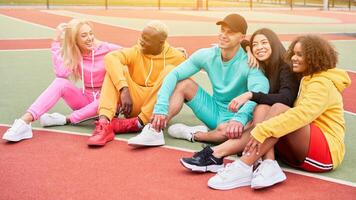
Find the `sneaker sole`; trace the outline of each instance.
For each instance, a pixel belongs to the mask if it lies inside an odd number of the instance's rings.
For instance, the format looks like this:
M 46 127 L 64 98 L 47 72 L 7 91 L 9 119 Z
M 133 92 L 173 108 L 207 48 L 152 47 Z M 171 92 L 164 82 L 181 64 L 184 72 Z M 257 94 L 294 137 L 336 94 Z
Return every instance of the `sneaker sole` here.
M 151 142 L 147 143 L 132 143 L 128 142 L 128 145 L 136 147 L 150 146 L 154 147 L 152 146 L 161 146 L 165 145 L 164 141 L 163 143 L 153 143 L 155 142 L 149 143 Z
M 219 190 L 227 190 L 234 189 L 239 187 L 250 186 L 251 184 L 251 179 L 249 178 L 242 178 L 244 179 L 239 179 L 239 181 L 237 182 L 224 185 L 215 185 L 208 182 L 208 186 L 211 188 Z
M 104 142 L 99 143 L 97 142 L 88 142 L 87 145 L 90 146 L 103 146 L 109 142 L 112 142 L 110 141 L 114 140 L 115 136 L 111 138 L 109 138 Z
M 130 146 L 135 147 L 156 147 L 166 145 L 164 144 L 146 144 L 148 143 L 144 144 L 132 143 L 126 143 Z
M 192 165 L 190 164 L 185 162 L 181 159 L 180 158 L 180 163 L 186 168 L 194 172 L 211 172 L 215 173 L 220 169 L 224 167 L 223 163 L 222 165 L 217 165 L 201 166 Z
M 286 180 L 286 176 L 284 175 L 282 176 L 274 177 L 271 179 L 267 179 L 269 180 L 265 182 L 268 183 L 263 185 L 261 184 L 253 184 L 253 181 L 251 181 L 251 188 L 254 189 L 260 189 L 272 186 L 273 185 L 277 184 Z
M 33 135 L 29 136 L 27 136 L 19 138 L 4 137 L 2 139 L 12 142 L 18 142 L 25 139 L 29 139 L 33 137 Z

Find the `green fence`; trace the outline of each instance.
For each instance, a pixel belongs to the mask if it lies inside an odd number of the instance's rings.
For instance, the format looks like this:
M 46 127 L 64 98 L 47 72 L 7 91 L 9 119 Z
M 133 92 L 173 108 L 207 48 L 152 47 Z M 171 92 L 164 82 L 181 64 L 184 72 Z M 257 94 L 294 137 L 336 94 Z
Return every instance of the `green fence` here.
M 93 6 L 102 7 L 106 9 L 110 9 L 110 7 L 148 7 L 156 9 L 173 8 L 180 9 L 184 9 L 207 10 L 217 8 L 246 8 L 250 9 L 259 8 L 288 8 L 292 9 L 295 7 L 318 7 L 323 8 L 323 0 L 0 0 L 0 6 L 44 6 L 48 8 L 59 6 Z M 327 0 L 329 1 L 327 5 L 328 8 L 335 8 L 356 9 L 356 0 Z

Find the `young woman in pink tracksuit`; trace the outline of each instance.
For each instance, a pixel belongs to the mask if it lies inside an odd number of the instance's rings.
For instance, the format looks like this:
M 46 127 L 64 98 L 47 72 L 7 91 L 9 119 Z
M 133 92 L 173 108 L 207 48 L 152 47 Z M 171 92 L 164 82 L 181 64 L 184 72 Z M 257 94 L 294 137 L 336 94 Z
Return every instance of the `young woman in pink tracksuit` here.
M 91 24 L 87 21 L 83 20 L 74 19 L 66 24 L 60 24 L 57 28 L 57 33 L 51 45 L 52 60 L 56 77 L 46 90 L 43 92 L 20 119 L 16 119 L 14 123 L 3 136 L 3 139 L 10 141 L 18 141 L 25 139 L 32 138 L 32 133 L 31 122 L 40 119 L 41 126 L 46 126 L 63 125 L 69 123 L 77 123 L 83 120 L 97 115 L 98 101 L 105 74 L 104 60 L 104 56 L 111 51 L 122 47 L 97 40 L 94 36 Z M 52 108 L 62 97 L 73 111 L 68 117 L 58 113 L 48 114 L 46 112 Z M 73 83 L 78 80 L 81 80 L 82 88 L 77 88 Z

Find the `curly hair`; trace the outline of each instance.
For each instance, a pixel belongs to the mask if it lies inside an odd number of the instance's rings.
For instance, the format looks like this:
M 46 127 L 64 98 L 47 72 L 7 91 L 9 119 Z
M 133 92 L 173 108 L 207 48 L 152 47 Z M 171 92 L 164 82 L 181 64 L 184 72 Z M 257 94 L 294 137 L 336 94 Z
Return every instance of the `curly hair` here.
M 285 58 L 289 63 L 294 53 L 293 49 L 298 42 L 301 44 L 303 58 L 306 65 L 306 69 L 303 73 L 304 76 L 308 75 L 312 75 L 319 72 L 329 70 L 327 69 L 335 68 L 338 61 L 338 54 L 335 50 L 334 46 L 333 46 L 327 41 L 319 36 L 315 35 L 303 35 L 305 36 L 300 36 L 293 41 L 289 47 L 286 54 Z

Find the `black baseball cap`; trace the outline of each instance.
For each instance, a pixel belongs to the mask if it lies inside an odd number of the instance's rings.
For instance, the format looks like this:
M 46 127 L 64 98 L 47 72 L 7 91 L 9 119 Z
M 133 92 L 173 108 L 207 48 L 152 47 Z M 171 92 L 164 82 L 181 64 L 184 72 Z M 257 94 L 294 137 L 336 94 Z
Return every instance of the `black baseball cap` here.
M 244 34 L 246 34 L 247 28 L 247 23 L 245 19 L 241 15 L 233 13 L 226 16 L 222 21 L 219 21 L 215 24 L 218 25 L 226 25 L 234 31 L 236 32 L 240 32 Z

